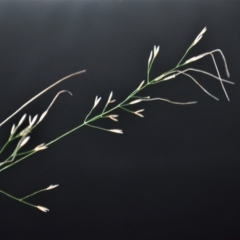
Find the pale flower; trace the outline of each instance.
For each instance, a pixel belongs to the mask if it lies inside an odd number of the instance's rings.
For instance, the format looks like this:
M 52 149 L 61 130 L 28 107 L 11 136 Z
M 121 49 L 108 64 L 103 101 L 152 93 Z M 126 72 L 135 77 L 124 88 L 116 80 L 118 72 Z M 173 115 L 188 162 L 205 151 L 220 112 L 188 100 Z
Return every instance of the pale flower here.
M 97 106 L 101 99 L 101 97 L 98 98 L 98 96 L 96 96 L 93 108 L 95 108 Z
M 123 134 L 123 131 L 120 129 L 109 129 L 111 130 L 107 130 L 109 131 L 120 134 Z
M 48 212 L 50 210 L 48 208 L 41 206 L 36 206 L 38 209 L 44 212 Z
M 18 127 L 22 124 L 25 119 L 27 115 L 28 114 L 24 114 L 20 120 L 17 126 Z

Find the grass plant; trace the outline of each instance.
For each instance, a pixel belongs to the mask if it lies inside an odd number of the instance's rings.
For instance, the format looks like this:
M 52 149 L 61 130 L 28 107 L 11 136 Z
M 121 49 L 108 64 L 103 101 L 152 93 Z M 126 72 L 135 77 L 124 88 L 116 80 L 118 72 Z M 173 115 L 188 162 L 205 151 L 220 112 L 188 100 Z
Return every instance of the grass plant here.
M 143 113 L 145 109 L 139 108 L 133 111 L 133 106 L 145 101 L 164 101 L 172 104 L 185 105 L 194 104 L 198 101 L 179 102 L 159 97 L 142 96 L 141 93 L 143 89 L 162 82 L 174 79 L 179 75 L 183 75 L 189 78 L 203 90 L 208 95 L 215 100 L 219 100 L 219 99 L 202 86 L 191 74 L 191 72 L 198 72 L 209 76 L 219 81 L 221 86 L 228 101 L 230 100 L 226 90 L 224 84 L 235 84 L 221 77 L 214 55 L 216 53 L 220 53 L 224 64 L 227 77 L 229 78 L 230 76 L 227 64 L 224 55 L 220 49 L 216 49 L 190 58 L 186 60 L 185 59 L 190 50 L 200 41 L 206 30 L 206 26 L 198 35 L 190 45 L 176 66 L 171 69 L 152 79 L 150 79 L 150 72 L 161 47 L 155 45 L 150 53 L 147 64 L 147 73 L 146 80 L 143 80 L 125 99 L 118 103 L 116 101 L 113 97 L 113 92 L 110 93 L 105 105 L 100 114 L 94 115 L 94 110 L 98 107 L 101 97 L 96 96 L 92 107 L 82 123 L 49 142 L 40 144 L 34 148 L 27 151 L 22 151 L 22 147 L 26 145 L 29 142 L 31 133 L 44 119 L 47 115 L 50 109 L 61 93 L 69 93 L 71 96 L 71 92 L 64 90 L 57 93 L 57 94 L 44 112 L 40 116 L 36 115 L 33 118 L 25 113 L 20 119 L 17 125 L 13 124 L 10 133 L 9 138 L 0 150 L 0 154 L 7 148 L 10 143 L 14 141 L 16 142 L 16 146 L 12 153 L 5 159 L 0 162 L 0 172 L 7 170 L 25 159 L 38 152 L 47 149 L 52 144 L 73 132 L 85 126 L 118 134 L 123 134 L 123 130 L 118 128 L 110 129 L 104 128 L 97 124 L 98 120 L 103 119 L 108 119 L 117 122 L 119 115 L 116 111 L 125 111 L 139 117 L 144 117 Z M 1 193 L 15 200 L 45 212 L 49 211 L 48 208 L 28 202 L 29 198 L 42 192 L 54 189 L 59 186 L 56 184 L 34 192 L 26 196 L 20 198 L 12 195 L 4 191 L 0 190 Z M 0 123 L 0 127 L 8 121 L 25 107 L 53 87 L 62 82 L 74 76 L 84 73 L 86 71 L 84 70 L 69 75 L 59 80 L 36 95 L 24 104 L 12 114 Z M 216 71 L 217 75 L 208 72 L 200 69 L 186 67 L 191 63 L 195 62 L 209 55 L 211 57 Z M 21 127 L 23 123 L 28 117 L 28 126 L 22 129 Z

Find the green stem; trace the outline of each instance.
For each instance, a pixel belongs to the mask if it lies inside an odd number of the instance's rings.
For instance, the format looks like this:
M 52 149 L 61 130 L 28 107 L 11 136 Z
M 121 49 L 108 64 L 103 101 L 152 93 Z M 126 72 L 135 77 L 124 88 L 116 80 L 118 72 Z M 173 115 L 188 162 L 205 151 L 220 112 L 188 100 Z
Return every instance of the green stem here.
M 134 113 L 129 110 L 123 107 L 126 102 L 130 99 L 136 97 L 135 95 L 139 92 L 146 88 L 148 86 L 154 84 L 158 82 L 162 82 L 160 80 L 156 82 L 155 79 L 156 79 L 162 75 L 163 75 L 162 79 L 163 78 L 168 74 L 177 69 L 187 64 L 181 64 L 182 61 L 192 47 L 192 45 L 190 45 L 190 46 L 187 50 L 182 58 L 177 65 L 173 68 L 169 70 L 150 81 L 149 80 L 149 73 L 151 69 L 153 62 L 153 60 L 148 67 L 147 74 L 148 72 L 148 80 L 146 84 L 144 85 L 139 89 L 134 90 L 128 97 L 120 103 L 114 107 L 106 111 L 106 107 L 105 107 L 103 112 L 100 114 L 94 117 L 89 120 L 87 120 L 94 108 L 93 107 L 87 115 L 83 123 L 76 127 L 68 131 L 56 138 L 44 145 L 48 146 L 54 143 L 84 126 L 89 125 L 87 126 L 93 127 L 93 126 L 93 125 L 88 124 L 104 117 L 111 112 L 119 108 L 120 108 L 131 113 Z M 8 168 L 9 168 L 27 158 L 37 152 L 38 151 L 33 151 L 28 154 L 27 154 L 21 158 L 6 166 L 0 169 L 0 173 Z M 100 129 L 102 128 L 94 126 L 95 127 Z M 102 129 L 102 130 L 106 130 L 104 129 Z M 21 155 L 23 154 L 18 154 Z
M 130 112 L 128 113 L 132 113 L 134 112 L 128 109 L 123 107 L 122 105 L 120 108 L 125 111 Z
M 8 140 L 3 146 L 0 151 L 0 155 L 3 151 L 7 146 L 10 142 L 10 140 Z
M 22 200 L 24 199 L 20 199 L 16 197 L 14 197 L 14 196 L 7 193 L 1 190 L 0 189 L 0 193 L 1 193 L 15 200 L 30 206 L 32 207 L 36 207 L 36 206 L 25 201 Z
M 45 187 L 44 189 L 39 190 L 22 198 L 20 199 L 21 201 L 33 196 L 41 192 L 47 191 Z
M 193 46 L 192 47 L 193 43 L 192 43 L 185 52 L 183 56 L 179 62 L 178 63 L 176 67 L 178 67 L 181 63 L 190 50 Z

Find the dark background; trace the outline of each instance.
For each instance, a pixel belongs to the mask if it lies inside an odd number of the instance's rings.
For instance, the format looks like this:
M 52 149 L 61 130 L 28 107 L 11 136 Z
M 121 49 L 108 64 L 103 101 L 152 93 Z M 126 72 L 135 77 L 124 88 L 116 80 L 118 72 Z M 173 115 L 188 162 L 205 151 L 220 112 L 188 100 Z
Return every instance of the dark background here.
M 152 78 L 176 65 L 187 48 L 205 25 L 208 29 L 200 43 L 189 53 L 189 57 L 218 48 L 224 51 L 234 85 L 225 84 L 231 101 L 227 101 L 218 81 L 201 74 L 194 75 L 208 90 L 219 98 L 219 102 L 209 97 L 188 78 L 182 77 L 148 88 L 143 94 L 155 97 L 163 97 L 178 101 L 198 101 L 197 105 L 179 106 L 161 102 L 140 103 L 132 109 L 146 108 L 143 119 L 121 111 L 115 111 L 121 116 L 118 123 L 107 121 L 96 123 L 101 126 L 123 129 L 124 135 L 114 134 L 85 127 L 54 144 L 47 150 L 39 153 L 0 174 L 1 189 L 20 197 L 53 184 L 60 183 L 60 188 L 34 196 L 29 202 L 50 208 L 50 213 L 44 213 L 0 195 L 1 239 L 123 239 L 240 239 L 240 155 L 239 146 L 240 120 L 239 73 L 240 1 L 158 1 L 122 1 L 44 2 L 27 1 L 23 2 L 0 2 L 0 71 L 1 75 L 0 116 L 3 120 L 27 100 L 55 81 L 75 71 L 87 69 L 87 73 L 64 82 L 38 99 L 1 128 L 1 145 L 7 139 L 11 126 L 26 112 L 33 115 L 42 113 L 59 90 L 68 89 L 73 93 L 73 98 L 65 94 L 59 98 L 42 124 L 33 132 L 29 147 L 51 140 L 81 123 L 92 106 L 95 95 L 104 97 L 100 109 L 112 89 L 116 100 L 121 101 L 146 78 L 146 64 L 153 45 L 160 45 L 161 49 L 152 71 Z M 216 73 L 210 55 L 191 66 Z M 226 78 L 220 54 L 215 54 L 222 76 Z

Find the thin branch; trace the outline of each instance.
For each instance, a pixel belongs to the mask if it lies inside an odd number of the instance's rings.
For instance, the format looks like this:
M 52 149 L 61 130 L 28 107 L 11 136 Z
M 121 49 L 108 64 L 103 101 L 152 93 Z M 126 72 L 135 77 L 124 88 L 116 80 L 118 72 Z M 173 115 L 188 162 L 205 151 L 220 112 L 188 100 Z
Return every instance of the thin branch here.
M 2 122 L 0 123 L 0 127 L 15 115 L 21 110 L 33 101 L 44 93 L 48 91 L 48 90 L 52 88 L 61 82 L 72 77 L 83 73 L 87 71 L 85 70 L 81 70 L 83 71 L 79 71 L 71 74 L 59 80 L 42 91 L 36 95 L 35 96 L 25 103 L 12 114 L 8 117 Z

